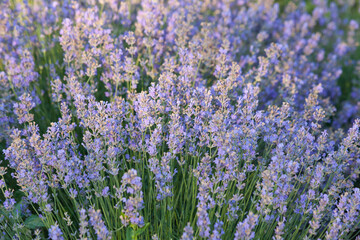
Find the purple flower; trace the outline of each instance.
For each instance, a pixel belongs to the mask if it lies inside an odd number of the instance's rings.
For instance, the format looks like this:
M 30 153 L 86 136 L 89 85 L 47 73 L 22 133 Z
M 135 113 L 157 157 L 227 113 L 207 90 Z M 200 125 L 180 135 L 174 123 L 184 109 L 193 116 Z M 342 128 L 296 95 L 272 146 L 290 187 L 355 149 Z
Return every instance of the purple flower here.
M 122 224 L 126 226 L 132 224 L 142 227 L 144 224 L 144 220 L 140 213 L 144 206 L 143 197 L 141 178 L 137 176 L 137 172 L 135 169 L 131 169 L 123 175 L 121 188 L 117 190 L 117 197 L 122 201 L 124 205 L 122 211 L 123 215 L 120 217 Z
M 188 223 L 186 227 L 185 226 L 184 231 L 182 235 L 181 240 L 192 240 L 193 238 L 193 232 L 194 234 L 192 227 L 191 228 L 190 223 Z
M 111 235 L 104 223 L 102 219 L 102 215 L 100 211 L 101 210 L 96 210 L 93 208 L 88 209 L 89 221 L 91 225 L 94 229 L 98 240 L 107 240 L 111 239 Z
M 240 222 L 237 224 L 235 236 L 234 240 L 247 239 L 253 239 L 255 236 L 255 232 L 252 230 L 256 227 L 258 220 L 258 215 L 256 215 L 251 212 L 249 212 L 249 213 L 243 222 Z
M 62 240 L 64 239 L 62 235 L 63 235 L 62 231 L 61 230 L 57 224 L 53 225 L 52 225 L 48 231 L 49 231 L 49 239 L 54 240 Z

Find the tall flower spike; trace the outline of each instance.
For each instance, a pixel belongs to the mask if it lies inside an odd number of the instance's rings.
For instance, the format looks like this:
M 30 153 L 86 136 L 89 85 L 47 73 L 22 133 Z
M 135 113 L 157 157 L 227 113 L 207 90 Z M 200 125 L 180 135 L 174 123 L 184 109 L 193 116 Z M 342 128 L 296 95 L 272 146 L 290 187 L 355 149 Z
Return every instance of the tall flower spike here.
M 193 232 L 194 234 L 192 227 L 191 228 L 190 223 L 188 223 L 186 227 L 184 229 L 183 236 L 182 234 L 181 240 L 192 240 L 193 238 Z
M 141 178 L 137 176 L 137 172 L 135 169 L 131 169 L 123 175 L 122 180 L 121 191 L 123 195 L 122 200 L 124 204 L 122 211 L 123 215 L 121 216 L 121 220 L 124 225 L 127 226 L 130 224 L 136 225 L 140 227 L 144 226 L 144 219 L 140 214 L 140 210 L 144 207 L 142 187 Z
M 111 235 L 106 226 L 105 225 L 104 221 L 102 219 L 102 215 L 100 211 L 101 210 L 95 210 L 94 208 L 90 208 L 88 212 L 89 216 L 89 221 L 91 225 L 94 229 L 97 236 L 98 240 L 109 240 L 111 239 Z
M 57 224 L 53 225 L 52 225 L 49 230 L 49 239 L 54 240 L 64 240 L 63 234 L 61 230 Z
M 81 240 L 86 240 L 87 238 L 88 231 L 87 226 L 88 228 L 88 222 L 87 217 L 86 210 L 82 208 L 79 212 L 80 212 L 80 226 L 79 230 L 80 236 L 79 236 Z
M 258 220 L 258 215 L 256 215 L 251 212 L 247 215 L 247 216 L 243 222 L 239 222 L 236 228 L 236 231 L 234 240 L 241 240 L 243 239 L 248 240 L 253 239 L 255 236 L 255 232 L 253 231 L 257 224 Z
M 155 185 L 158 192 L 156 199 L 160 201 L 166 198 L 166 197 L 170 197 L 174 194 L 172 194 L 173 182 L 173 177 L 176 173 L 176 169 L 172 172 L 170 168 L 171 160 L 175 157 L 170 153 L 168 152 L 164 154 L 164 155 L 160 161 L 156 158 L 150 158 L 149 160 L 150 170 L 153 172 L 155 181 Z
M 30 112 L 31 109 L 35 107 L 35 103 L 34 103 L 32 98 L 29 93 L 25 93 L 19 98 L 20 102 L 21 103 L 16 103 L 14 104 L 15 114 L 17 115 L 19 123 L 21 124 L 26 122 L 30 122 L 33 121 L 34 116 Z

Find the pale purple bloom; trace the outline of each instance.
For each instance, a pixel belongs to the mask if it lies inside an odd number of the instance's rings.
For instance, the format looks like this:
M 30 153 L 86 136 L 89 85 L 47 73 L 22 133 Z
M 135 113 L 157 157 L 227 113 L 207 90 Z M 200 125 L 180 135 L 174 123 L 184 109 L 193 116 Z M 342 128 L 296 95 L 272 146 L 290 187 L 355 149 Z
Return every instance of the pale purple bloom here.
M 54 240 L 63 240 L 64 238 L 63 239 L 63 234 L 61 230 L 57 224 L 56 224 L 52 226 L 51 226 L 49 230 L 49 239 Z

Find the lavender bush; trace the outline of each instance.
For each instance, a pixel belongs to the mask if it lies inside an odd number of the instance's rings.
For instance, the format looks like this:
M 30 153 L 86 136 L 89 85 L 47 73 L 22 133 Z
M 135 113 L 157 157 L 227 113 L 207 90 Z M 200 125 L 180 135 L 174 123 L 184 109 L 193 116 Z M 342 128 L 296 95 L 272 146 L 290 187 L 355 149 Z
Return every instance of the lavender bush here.
M 0 3 L 0 137 L 3 150 L 0 171 L 0 239 L 127 239 L 213 239 L 360 239 L 360 183 L 360 86 L 359 35 L 360 3 L 352 0 L 277 1 L 267 0 L 170 0 L 93 0 L 87 1 L 5 0 Z

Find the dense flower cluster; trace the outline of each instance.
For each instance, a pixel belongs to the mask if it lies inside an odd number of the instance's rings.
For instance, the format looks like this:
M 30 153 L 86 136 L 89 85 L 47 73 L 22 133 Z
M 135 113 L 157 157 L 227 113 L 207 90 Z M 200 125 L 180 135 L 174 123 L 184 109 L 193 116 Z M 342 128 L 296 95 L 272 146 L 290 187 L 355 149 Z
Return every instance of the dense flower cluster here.
M 360 29 L 356 18 L 360 19 L 360 2 L 348 0 L 281 1 L 265 0 L 220 0 L 210 1 L 188 0 L 164 0 L 19 1 L 5 0 L 0 3 L 0 138 L 3 142 L 4 159 L 0 159 L 0 239 L 213 239 L 354 239 L 360 231 L 360 119 L 360 85 L 356 81 L 360 76 L 360 62 L 352 55 L 359 49 Z

